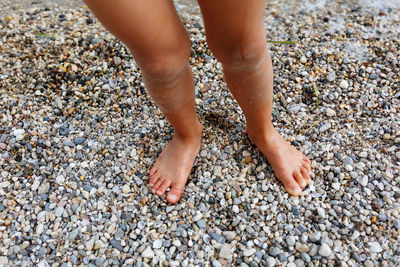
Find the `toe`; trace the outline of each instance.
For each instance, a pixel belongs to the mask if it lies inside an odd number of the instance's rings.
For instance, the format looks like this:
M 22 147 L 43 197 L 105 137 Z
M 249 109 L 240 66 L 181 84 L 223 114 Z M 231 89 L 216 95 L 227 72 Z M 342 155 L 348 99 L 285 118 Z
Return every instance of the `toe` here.
M 302 166 L 302 167 L 306 168 L 309 173 L 311 173 L 311 164 L 309 162 L 303 161 Z
M 299 171 L 295 171 L 293 174 L 293 175 L 295 178 L 298 184 L 301 188 L 304 188 L 307 184 L 306 180 L 301 173 L 300 170 Z
M 294 196 L 298 196 L 302 194 L 302 190 L 299 185 L 298 185 L 296 181 L 293 180 L 293 181 L 286 185 L 285 186 L 286 191 L 291 195 Z
M 290 195 L 297 196 L 301 195 L 302 191 L 298 183 L 293 176 L 289 176 L 285 177 L 281 177 L 285 179 L 279 179 L 283 184 L 286 190 Z
M 172 204 L 176 203 L 180 198 L 182 194 L 184 186 L 176 185 L 175 186 L 173 185 L 171 189 L 167 194 L 167 198 L 166 196 L 167 201 L 171 203 Z
M 154 193 L 155 195 L 156 191 L 164 181 L 164 180 L 160 178 L 161 179 L 158 179 L 156 183 L 152 186 L 152 193 Z
M 151 176 L 157 172 L 157 168 L 155 167 L 153 167 L 150 172 L 150 176 Z
M 303 177 L 306 181 L 307 185 L 311 182 L 310 172 L 306 169 L 308 168 L 302 167 L 301 169 L 301 173 Z
M 152 187 L 156 184 L 160 177 L 159 173 L 157 172 L 155 173 L 151 176 L 150 175 L 150 180 L 149 185 Z
M 304 161 L 309 164 L 311 165 L 311 161 L 304 155 L 302 157 L 303 161 Z
M 166 180 L 156 189 L 156 193 L 158 196 L 162 196 L 165 192 L 170 186 L 170 184 L 171 184 L 169 180 Z

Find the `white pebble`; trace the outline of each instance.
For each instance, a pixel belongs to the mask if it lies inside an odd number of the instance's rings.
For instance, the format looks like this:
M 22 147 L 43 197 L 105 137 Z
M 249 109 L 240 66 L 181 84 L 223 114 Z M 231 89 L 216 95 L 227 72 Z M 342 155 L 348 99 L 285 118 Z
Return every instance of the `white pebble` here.
M 37 190 L 40 184 L 40 183 L 39 179 L 36 179 L 33 183 L 31 188 L 33 191 Z
M 382 251 L 382 249 L 379 243 L 377 242 L 369 242 L 370 248 L 370 252 L 375 253 L 383 252 Z
M 122 192 L 125 194 L 130 193 L 131 189 L 130 191 L 130 186 L 127 184 L 125 184 L 122 188 Z
M 329 108 L 326 110 L 326 116 L 331 117 L 336 115 L 336 113 L 333 109 Z
M 62 185 L 65 181 L 65 179 L 63 175 L 60 175 L 56 177 L 56 183 L 60 185 Z
M 153 243 L 153 247 L 154 249 L 158 249 L 162 247 L 162 240 L 155 240 Z
M 329 257 L 330 256 L 332 252 L 330 247 L 325 243 L 322 243 L 320 247 L 319 248 L 318 252 L 321 256 L 325 257 Z
M 339 87 L 343 89 L 347 89 L 349 87 L 349 83 L 345 80 L 342 80 L 339 85 Z
M 154 257 L 154 253 L 150 247 L 148 247 L 142 252 L 141 256 L 144 258 L 152 258 Z

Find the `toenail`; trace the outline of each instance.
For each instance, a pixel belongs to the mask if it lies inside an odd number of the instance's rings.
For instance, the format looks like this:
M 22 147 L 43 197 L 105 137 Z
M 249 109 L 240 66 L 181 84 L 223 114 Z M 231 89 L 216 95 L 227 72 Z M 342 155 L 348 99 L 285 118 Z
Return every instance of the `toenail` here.
M 152 189 L 152 193 L 154 194 L 156 190 L 154 189 Z
M 161 191 L 157 191 L 157 195 L 158 193 L 159 195 L 163 193 Z

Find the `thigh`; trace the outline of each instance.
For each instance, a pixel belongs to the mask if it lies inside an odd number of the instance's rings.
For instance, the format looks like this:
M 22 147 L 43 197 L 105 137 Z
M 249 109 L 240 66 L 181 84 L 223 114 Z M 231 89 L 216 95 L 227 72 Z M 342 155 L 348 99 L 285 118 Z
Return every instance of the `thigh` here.
M 254 50 L 263 49 L 266 47 L 264 19 L 265 6 L 266 0 L 198 0 L 203 16 L 208 43 L 214 53 L 220 53 L 222 57 L 226 54 L 233 53 L 243 54 L 254 53 Z
M 190 41 L 186 30 L 179 18 L 172 1 L 173 0 L 86 0 L 84 1 L 106 28 L 114 34 L 128 46 L 136 60 L 139 64 L 146 61 L 152 61 L 153 58 L 158 60 L 161 53 L 165 55 L 172 55 L 181 54 L 183 45 L 190 51 Z

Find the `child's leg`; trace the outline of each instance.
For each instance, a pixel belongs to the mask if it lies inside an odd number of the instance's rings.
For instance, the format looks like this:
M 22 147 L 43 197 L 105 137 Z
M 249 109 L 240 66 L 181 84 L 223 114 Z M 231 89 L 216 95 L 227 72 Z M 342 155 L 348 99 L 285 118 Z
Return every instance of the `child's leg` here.
M 197 153 L 200 147 L 202 128 L 195 113 L 194 86 L 191 70 L 188 64 L 190 53 L 190 42 L 188 35 L 175 10 L 172 1 L 160 0 L 133 1 L 128 0 L 85 0 L 88 6 L 105 26 L 128 46 L 141 69 L 148 92 L 175 129 L 174 137 L 158 158 L 150 174 L 150 184 L 157 195 L 161 195 L 171 186 L 171 190 L 167 193 L 167 200 L 174 203 L 178 201 L 182 193 Z
M 265 4 L 265 0 L 254 0 L 250 1 L 236 0 L 199 0 L 204 19 L 208 45 L 216 57 L 222 62 L 226 81 L 230 90 L 240 105 L 245 115 L 247 123 L 247 130 L 250 137 L 266 157 L 272 166 L 276 176 L 284 185 L 287 191 L 293 195 L 300 195 L 303 189 L 310 181 L 310 174 L 311 170 L 310 161 L 301 153 L 287 143 L 274 128 L 271 121 L 273 82 L 272 65 L 266 46 L 266 37 L 263 19 Z

